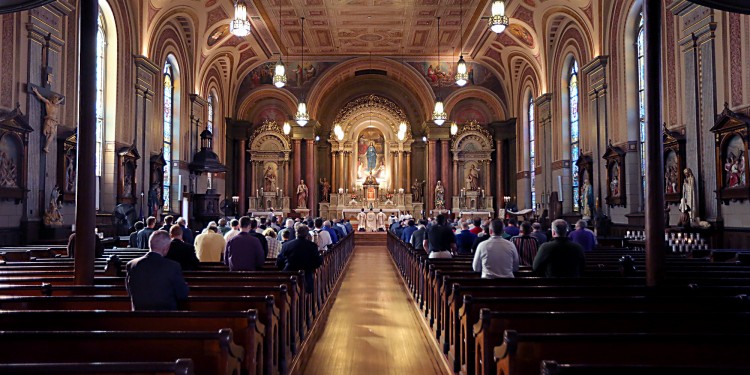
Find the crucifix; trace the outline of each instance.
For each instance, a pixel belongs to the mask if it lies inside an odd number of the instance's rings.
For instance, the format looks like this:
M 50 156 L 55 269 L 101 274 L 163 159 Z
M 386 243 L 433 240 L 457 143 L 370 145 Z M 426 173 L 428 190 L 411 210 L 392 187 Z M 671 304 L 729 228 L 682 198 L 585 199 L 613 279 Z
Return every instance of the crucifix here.
M 45 38 L 46 43 L 43 47 L 43 56 L 42 79 L 42 86 L 38 86 L 30 83 L 27 86 L 27 92 L 33 92 L 38 99 L 45 105 L 43 129 L 43 133 L 46 139 L 43 149 L 45 153 L 49 153 L 49 148 L 56 137 L 57 128 L 59 124 L 59 120 L 62 103 L 65 99 L 63 95 L 53 91 L 51 85 L 53 68 L 50 65 L 50 50 L 51 34 L 48 34 Z

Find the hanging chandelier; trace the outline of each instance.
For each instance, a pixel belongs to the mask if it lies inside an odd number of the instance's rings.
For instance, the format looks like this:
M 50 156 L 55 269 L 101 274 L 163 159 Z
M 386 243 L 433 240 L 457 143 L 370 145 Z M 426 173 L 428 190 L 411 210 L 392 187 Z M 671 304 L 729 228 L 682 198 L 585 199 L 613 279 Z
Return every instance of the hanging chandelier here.
M 509 24 L 509 18 L 505 14 L 505 0 L 496 0 L 492 2 L 491 11 L 491 15 L 488 24 L 490 29 L 494 32 L 498 34 L 502 33 L 506 28 Z
M 230 24 L 230 31 L 234 36 L 244 37 L 250 34 L 251 30 L 251 25 L 248 19 L 247 14 L 247 9 L 245 4 L 243 0 L 237 0 L 234 5 L 235 13 L 233 18 Z
M 303 127 L 308 123 L 309 119 L 309 113 L 308 115 L 306 104 L 303 98 L 298 105 L 298 110 L 295 117 L 298 124 Z M 305 17 L 301 17 L 301 29 L 302 51 L 301 65 L 304 70 L 304 50 L 305 46 L 304 31 L 304 21 Z M 301 82 L 297 83 L 301 86 Z
M 462 6 L 462 0 L 460 2 L 460 43 L 459 47 L 460 57 L 457 64 L 457 72 L 455 78 L 457 85 L 461 87 L 465 85 L 468 81 L 468 77 L 467 66 L 462 54 L 463 41 L 462 40 L 462 24 L 463 26 L 462 19 L 463 15 Z
M 273 77 L 273 82 L 274 86 L 278 88 L 282 88 L 285 86 L 287 79 L 286 75 L 285 68 L 282 58 L 281 50 L 280 48 L 279 56 L 279 60 L 276 64 L 274 69 L 275 73 Z M 279 2 L 279 34 L 281 34 L 281 2 Z
M 433 121 L 437 126 L 442 126 L 446 119 L 447 119 L 447 115 L 444 111 L 444 107 L 442 99 L 439 95 L 436 97 L 436 101 L 433 114 Z M 442 17 L 437 17 L 437 28 L 438 50 L 438 69 L 440 64 L 440 18 Z

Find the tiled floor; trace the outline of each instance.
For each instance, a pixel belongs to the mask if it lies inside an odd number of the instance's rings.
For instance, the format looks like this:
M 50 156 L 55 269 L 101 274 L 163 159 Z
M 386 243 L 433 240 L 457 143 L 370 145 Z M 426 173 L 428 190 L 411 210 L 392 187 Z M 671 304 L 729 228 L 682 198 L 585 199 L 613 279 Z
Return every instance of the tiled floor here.
M 426 336 L 422 321 L 392 262 L 385 246 L 357 246 L 319 341 L 315 345 L 312 356 L 301 373 L 327 375 L 350 374 L 412 374 L 425 375 L 446 373 L 441 364 L 439 356 L 431 338 Z

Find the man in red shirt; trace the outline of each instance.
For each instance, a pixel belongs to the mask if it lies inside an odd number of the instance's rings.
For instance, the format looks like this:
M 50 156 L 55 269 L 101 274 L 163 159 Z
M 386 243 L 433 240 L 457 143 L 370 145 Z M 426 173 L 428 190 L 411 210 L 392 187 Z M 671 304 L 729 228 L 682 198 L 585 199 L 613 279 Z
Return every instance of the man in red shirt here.
M 477 218 L 476 217 L 473 221 L 473 226 L 470 230 L 471 233 L 475 235 L 479 235 L 482 231 L 481 224 L 481 219 Z

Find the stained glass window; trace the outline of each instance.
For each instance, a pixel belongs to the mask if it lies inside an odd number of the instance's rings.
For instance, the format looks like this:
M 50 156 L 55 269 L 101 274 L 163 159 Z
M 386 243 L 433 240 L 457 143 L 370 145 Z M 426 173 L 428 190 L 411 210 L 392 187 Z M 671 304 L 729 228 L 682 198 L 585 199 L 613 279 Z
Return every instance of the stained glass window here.
M 645 176 L 646 172 L 645 141 L 646 122 L 645 121 L 645 59 L 644 38 L 643 17 L 641 13 L 639 16 L 639 24 L 637 38 L 637 58 L 638 80 L 638 97 L 639 119 L 639 135 L 640 157 L 640 168 L 642 185 L 641 186 L 642 192 L 641 196 L 645 199 L 646 185 L 646 180 Z
M 96 75 L 96 129 L 96 150 L 95 171 L 97 177 L 102 177 L 103 151 L 104 106 L 104 93 L 105 88 L 104 77 L 105 67 L 106 37 L 105 24 L 102 13 L 99 13 L 98 22 L 97 38 Z
M 164 204 L 163 208 L 164 212 L 170 211 L 170 201 L 172 149 L 172 135 L 173 113 L 174 108 L 173 97 L 174 91 L 172 66 L 167 62 L 164 69 L 164 113 L 163 136 L 163 155 L 166 162 L 164 167 L 163 178 L 163 200 Z
M 528 120 L 529 138 L 530 172 L 530 183 L 531 203 L 531 207 L 534 208 L 536 207 L 535 170 L 535 132 L 534 109 L 534 104 L 533 99 L 534 98 L 530 97 L 528 107 Z
M 207 130 L 213 133 L 213 128 L 214 112 L 213 103 L 214 99 L 212 94 L 210 94 L 208 98 L 208 114 L 206 123 L 207 127 Z
M 579 172 L 576 162 L 579 157 L 579 103 L 578 70 L 577 62 L 573 59 L 569 77 L 569 99 L 570 117 L 569 121 L 570 125 L 570 141 L 572 181 L 573 211 L 577 213 L 580 209 Z

